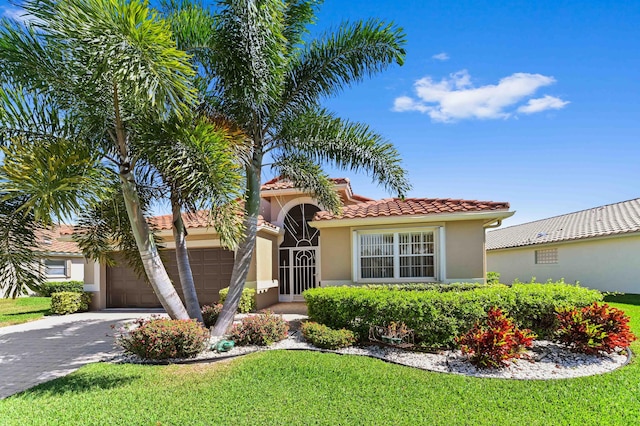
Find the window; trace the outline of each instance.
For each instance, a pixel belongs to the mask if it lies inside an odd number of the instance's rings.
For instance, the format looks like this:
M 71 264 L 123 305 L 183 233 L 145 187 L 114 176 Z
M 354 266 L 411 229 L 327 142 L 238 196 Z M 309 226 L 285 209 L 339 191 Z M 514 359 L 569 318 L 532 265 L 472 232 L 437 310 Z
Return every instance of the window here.
M 554 249 L 549 249 L 535 250 L 535 264 L 558 264 L 558 255 L 557 248 L 552 248 Z
M 67 277 L 67 264 L 66 260 L 56 259 L 45 259 L 44 261 L 45 269 L 45 273 L 47 277 Z
M 362 232 L 358 234 L 357 241 L 359 246 L 357 263 L 359 279 L 366 280 L 398 280 L 407 281 L 413 279 L 435 278 L 435 246 L 434 231 L 426 231 L 396 232 L 387 231 L 378 233 Z

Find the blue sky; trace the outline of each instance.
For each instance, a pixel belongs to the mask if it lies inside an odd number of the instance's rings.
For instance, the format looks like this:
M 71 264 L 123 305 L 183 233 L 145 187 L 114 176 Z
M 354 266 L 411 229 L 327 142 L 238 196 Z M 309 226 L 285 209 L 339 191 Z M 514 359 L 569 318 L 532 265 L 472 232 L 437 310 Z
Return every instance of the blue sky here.
M 403 27 L 407 34 L 406 63 L 346 91 L 326 104 L 340 116 L 368 123 L 394 143 L 400 151 L 414 188 L 409 196 L 479 199 L 510 202 L 516 214 L 505 222 L 505 226 L 639 197 L 640 147 L 640 25 L 640 2 L 572 1 L 503 2 L 491 1 L 432 1 L 328 0 L 323 4 L 315 30 L 321 32 L 345 20 L 379 17 Z M 374 197 L 389 196 L 366 177 L 338 171 L 334 173 L 350 176 L 355 192 Z M 414 110 L 393 111 L 398 98 L 411 100 Z M 419 81 L 424 99 L 417 95 L 415 84 Z
M 326 101 L 327 106 L 344 118 L 366 122 L 395 144 L 400 151 L 414 188 L 408 196 L 477 199 L 510 202 L 517 215 L 505 221 L 505 226 L 639 197 L 638 180 L 640 169 L 640 56 L 637 49 L 640 42 L 640 1 L 538 1 L 534 2 L 325 0 L 313 33 L 320 33 L 345 21 L 375 17 L 401 25 L 407 33 L 406 60 L 404 67 L 394 67 Z M 350 177 L 356 193 L 377 198 L 391 196 L 365 176 L 338 170 L 331 174 Z M 0 0 L 0 8 L 6 15 L 13 11 Z

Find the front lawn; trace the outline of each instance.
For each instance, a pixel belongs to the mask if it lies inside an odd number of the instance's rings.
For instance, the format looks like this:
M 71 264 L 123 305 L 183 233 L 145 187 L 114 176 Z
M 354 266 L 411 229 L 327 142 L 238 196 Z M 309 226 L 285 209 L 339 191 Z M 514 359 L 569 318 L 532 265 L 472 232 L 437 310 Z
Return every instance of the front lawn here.
M 23 297 L 15 299 L 0 299 L 0 327 L 24 323 L 38 319 L 49 313 L 51 302 L 51 298 L 47 297 Z
M 635 424 L 640 416 L 640 368 L 636 360 L 623 369 L 600 376 L 554 381 L 520 381 L 474 378 L 427 372 L 367 358 L 299 351 L 269 351 L 215 364 L 155 366 L 92 364 L 66 377 L 49 382 L 0 402 L 0 425 L 132 425 L 343 424 L 407 424 L 450 425 L 467 424 L 590 425 L 594 424 L 623 425 Z M 632 316 L 632 329 L 640 334 L 640 296 L 623 296 L 608 300 Z M 633 349 L 640 353 L 640 343 L 634 342 Z

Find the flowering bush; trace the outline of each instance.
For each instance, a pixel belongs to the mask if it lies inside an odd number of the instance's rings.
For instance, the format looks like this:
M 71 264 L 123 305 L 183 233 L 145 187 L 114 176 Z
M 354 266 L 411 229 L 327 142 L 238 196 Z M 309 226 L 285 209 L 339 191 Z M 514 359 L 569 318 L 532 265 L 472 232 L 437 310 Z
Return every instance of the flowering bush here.
M 565 309 L 559 309 L 556 315 L 558 322 L 556 336 L 559 341 L 576 351 L 588 354 L 596 354 L 602 352 L 611 353 L 617 348 L 626 348 L 636 338 L 630 330 L 628 323 L 629 319 L 623 311 L 605 304 L 601 305 L 596 302 L 589 306 L 581 308 Z
M 304 337 L 313 345 L 319 348 L 330 349 L 336 349 L 346 347 L 353 345 L 356 341 L 355 335 L 352 331 L 344 329 L 336 330 L 314 322 L 306 322 L 302 324 L 301 329 Z
M 469 354 L 471 363 L 482 368 L 497 368 L 507 366 L 506 361 L 516 358 L 520 358 L 525 348 L 531 347 L 536 335 L 528 329 L 521 330 L 516 327 L 512 319 L 507 317 L 499 308 L 492 307 L 488 312 L 486 318 L 482 323 L 477 322 L 471 330 L 455 340 L 460 346 L 463 354 Z
M 238 345 L 253 345 L 266 346 L 286 338 L 289 328 L 289 324 L 281 316 L 277 315 L 270 311 L 266 311 L 257 315 L 251 315 L 242 319 L 241 323 L 234 324 L 230 332 L 230 337 Z
M 117 343 L 124 349 L 125 353 L 136 355 L 143 359 L 158 360 L 173 358 L 188 358 L 193 357 L 204 350 L 209 340 L 209 332 L 205 329 L 195 320 L 176 320 L 156 318 L 150 319 L 139 319 L 134 323 L 138 326 L 117 338 Z
M 218 318 L 218 317 L 222 310 L 223 305 L 221 304 L 209 305 L 204 305 L 201 310 L 202 315 L 204 324 L 205 327 L 209 328 L 214 325 Z

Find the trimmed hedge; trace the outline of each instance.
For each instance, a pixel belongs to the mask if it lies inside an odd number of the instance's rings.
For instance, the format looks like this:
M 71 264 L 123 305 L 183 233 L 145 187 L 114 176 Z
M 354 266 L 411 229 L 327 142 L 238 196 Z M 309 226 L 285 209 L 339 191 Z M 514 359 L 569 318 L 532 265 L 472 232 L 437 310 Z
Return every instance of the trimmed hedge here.
M 477 288 L 486 288 L 493 285 L 497 285 L 504 286 L 498 283 L 493 284 L 475 283 L 449 283 L 451 284 L 443 283 L 402 283 L 400 284 L 369 284 L 361 286 L 361 288 L 385 290 L 406 291 L 436 291 L 440 292 L 463 291 L 473 290 Z
M 38 292 L 41 296 L 46 297 L 51 297 L 52 293 L 64 292 L 68 292 L 83 293 L 84 289 L 83 290 L 84 283 L 81 281 L 58 281 L 56 282 L 45 282 L 38 288 Z
M 238 307 L 238 313 L 247 313 L 255 311 L 256 307 L 256 301 L 255 299 L 256 293 L 255 289 L 249 288 L 244 288 L 241 297 Z M 229 290 L 229 286 L 220 290 L 219 291 L 219 304 L 223 304 L 226 299 Z
M 370 325 L 385 325 L 395 321 L 404 321 L 409 328 L 414 329 L 416 343 L 429 348 L 455 347 L 455 338 L 468 331 L 475 323 L 483 318 L 491 307 L 499 308 L 513 318 L 519 327 L 530 329 L 543 338 L 553 336 L 556 308 L 582 307 L 604 298 L 599 291 L 561 283 L 543 284 L 515 284 L 511 286 L 495 285 L 481 287 L 465 291 L 391 291 L 384 289 L 371 289 L 359 287 L 332 287 L 311 289 L 304 292 L 310 319 L 336 329 L 345 328 L 354 331 L 360 340 L 366 340 Z
M 91 300 L 91 293 L 65 292 L 56 292 L 51 295 L 51 307 L 50 311 L 54 314 L 63 315 L 78 312 L 88 311 Z
M 301 326 L 302 333 L 306 340 L 316 347 L 326 349 L 337 349 L 351 346 L 356 342 L 356 338 L 353 332 L 345 329 L 335 330 L 324 325 L 313 322 L 304 322 Z

